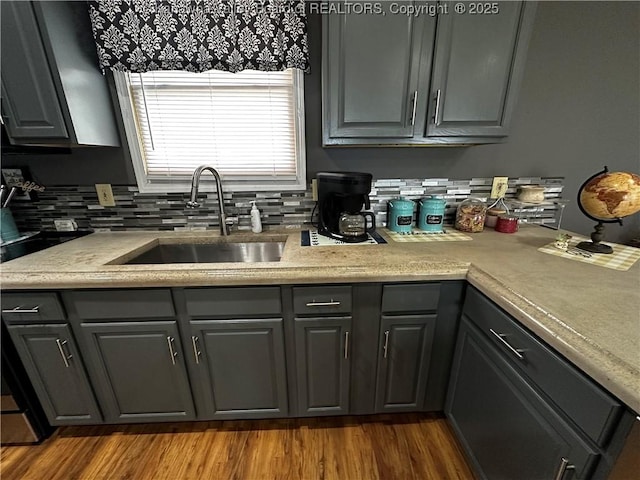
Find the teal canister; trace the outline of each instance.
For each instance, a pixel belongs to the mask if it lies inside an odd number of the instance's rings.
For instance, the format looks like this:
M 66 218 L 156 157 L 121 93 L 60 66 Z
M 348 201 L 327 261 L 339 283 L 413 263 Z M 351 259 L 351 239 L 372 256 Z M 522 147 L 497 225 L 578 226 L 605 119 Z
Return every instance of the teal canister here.
M 19 233 L 13 218 L 11 211 L 7 208 L 0 208 L 0 238 L 3 243 L 14 240 L 19 237 Z
M 420 230 L 431 232 L 442 232 L 443 228 L 443 224 L 446 202 L 444 199 L 436 197 L 427 197 L 419 200 L 419 211 L 418 226 Z
M 402 197 L 388 201 L 388 218 L 387 227 L 392 231 L 400 233 L 412 233 L 413 215 L 415 203 L 411 200 Z

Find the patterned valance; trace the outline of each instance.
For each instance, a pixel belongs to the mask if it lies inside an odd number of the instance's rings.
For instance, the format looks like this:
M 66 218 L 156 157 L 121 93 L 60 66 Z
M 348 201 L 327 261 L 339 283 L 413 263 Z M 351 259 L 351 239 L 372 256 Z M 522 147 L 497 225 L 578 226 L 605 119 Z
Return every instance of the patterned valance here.
M 214 69 L 236 72 L 246 69 L 269 71 L 297 68 L 307 72 L 309 68 L 306 19 L 304 0 L 90 0 L 89 10 L 101 68 L 140 73 L 155 70 L 184 70 L 198 72 Z

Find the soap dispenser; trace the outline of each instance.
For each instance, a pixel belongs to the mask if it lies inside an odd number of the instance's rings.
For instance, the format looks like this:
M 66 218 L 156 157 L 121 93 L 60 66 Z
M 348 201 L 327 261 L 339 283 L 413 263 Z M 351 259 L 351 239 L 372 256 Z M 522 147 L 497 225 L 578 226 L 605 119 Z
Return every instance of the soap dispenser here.
M 258 233 L 262 232 L 262 227 L 260 215 L 260 212 L 256 206 L 256 201 L 251 201 L 252 206 L 250 211 L 251 221 L 251 229 L 253 233 Z

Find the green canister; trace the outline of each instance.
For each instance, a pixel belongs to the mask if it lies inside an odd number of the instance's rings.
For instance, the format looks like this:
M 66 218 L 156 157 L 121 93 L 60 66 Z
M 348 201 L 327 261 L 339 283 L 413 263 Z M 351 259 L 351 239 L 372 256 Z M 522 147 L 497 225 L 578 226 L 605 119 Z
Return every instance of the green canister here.
M 446 203 L 444 199 L 436 197 L 427 197 L 419 200 L 419 207 L 420 205 L 418 224 L 419 229 L 430 232 L 442 232 L 443 228 L 443 223 Z
M 388 201 L 388 218 L 387 227 L 392 231 L 400 233 L 412 233 L 413 215 L 415 203 L 411 200 L 402 197 Z

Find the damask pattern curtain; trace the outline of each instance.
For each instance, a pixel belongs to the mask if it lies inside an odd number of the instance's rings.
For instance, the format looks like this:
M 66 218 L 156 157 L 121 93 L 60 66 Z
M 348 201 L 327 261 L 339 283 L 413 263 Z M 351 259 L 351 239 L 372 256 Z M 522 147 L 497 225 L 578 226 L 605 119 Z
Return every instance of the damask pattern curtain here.
M 304 0 L 90 0 L 89 10 L 101 68 L 140 73 L 155 70 L 181 70 L 200 72 L 214 69 L 235 72 L 247 69 L 269 71 L 297 68 L 309 72 L 306 18 Z

